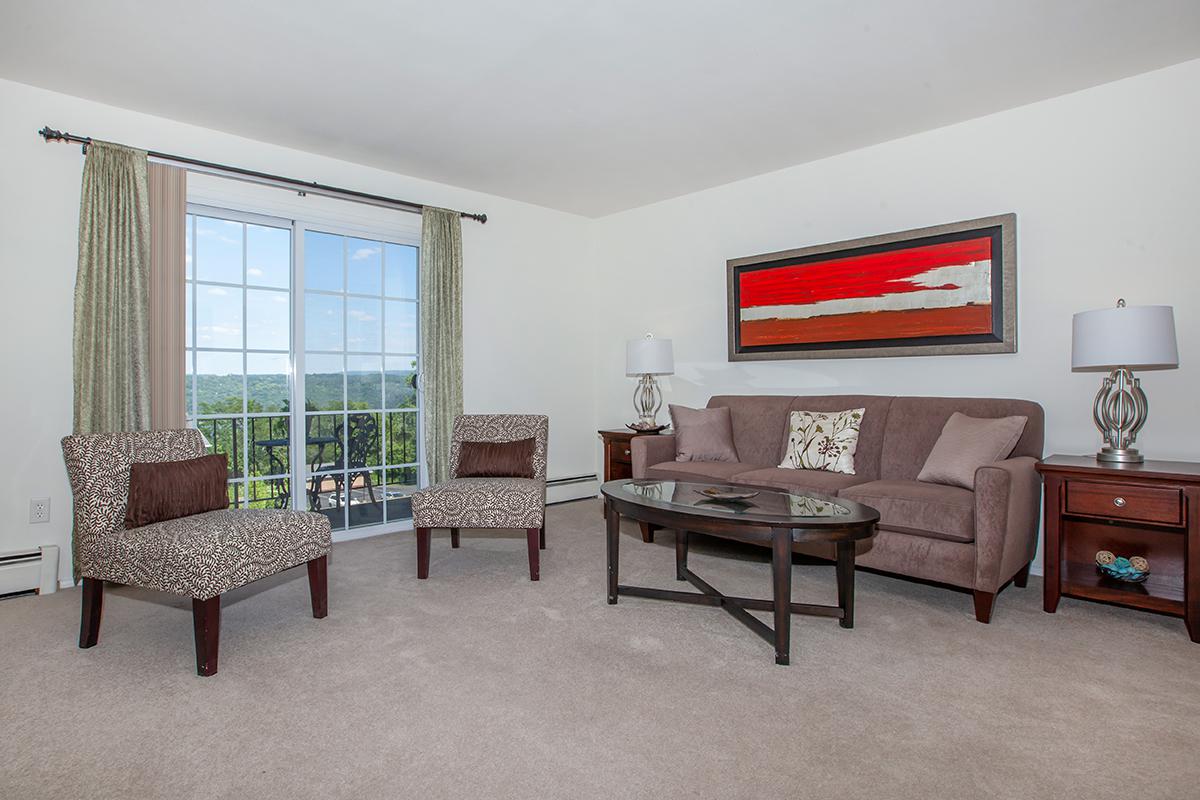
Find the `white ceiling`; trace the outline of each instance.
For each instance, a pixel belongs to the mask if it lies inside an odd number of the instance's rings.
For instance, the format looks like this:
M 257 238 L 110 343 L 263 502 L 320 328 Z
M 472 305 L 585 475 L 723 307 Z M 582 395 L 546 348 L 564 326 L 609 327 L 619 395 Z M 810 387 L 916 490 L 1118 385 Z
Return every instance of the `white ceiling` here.
M 592 216 L 618 211 L 1200 57 L 1200 1 L 1190 0 L 604 0 L 390 0 L 157 0 L 4 0 L 0 13 L 0 77 L 394 171 Z

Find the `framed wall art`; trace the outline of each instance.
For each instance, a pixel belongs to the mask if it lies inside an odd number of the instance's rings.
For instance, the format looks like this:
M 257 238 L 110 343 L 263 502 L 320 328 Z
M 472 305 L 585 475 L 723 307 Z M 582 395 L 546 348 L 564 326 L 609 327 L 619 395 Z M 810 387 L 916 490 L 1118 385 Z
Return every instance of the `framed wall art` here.
M 753 360 L 1016 353 L 1016 214 L 1004 215 L 731 260 L 727 262 L 729 353 L 730 361 Z

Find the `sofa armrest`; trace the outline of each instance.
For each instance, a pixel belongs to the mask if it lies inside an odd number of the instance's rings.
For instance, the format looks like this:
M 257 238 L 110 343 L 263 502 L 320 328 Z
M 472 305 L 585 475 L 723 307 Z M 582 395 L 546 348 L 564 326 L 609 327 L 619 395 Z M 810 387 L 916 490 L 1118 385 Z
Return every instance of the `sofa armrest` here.
M 975 473 L 975 516 L 976 546 L 975 589 L 994 593 L 1034 558 L 1037 545 L 1041 496 L 1041 478 L 1036 469 L 1037 459 L 1030 457 L 1016 457 L 981 467 Z
M 631 441 L 632 474 L 635 479 L 645 478 L 648 467 L 667 461 L 673 461 L 675 457 L 675 434 L 660 434 L 659 435 L 634 437 Z

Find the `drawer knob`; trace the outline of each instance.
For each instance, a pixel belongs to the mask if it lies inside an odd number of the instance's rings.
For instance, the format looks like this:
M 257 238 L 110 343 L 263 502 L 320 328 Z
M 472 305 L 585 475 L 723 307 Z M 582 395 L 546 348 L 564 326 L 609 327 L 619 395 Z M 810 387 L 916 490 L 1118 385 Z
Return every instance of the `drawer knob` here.
M 625 449 L 624 454 L 627 456 L 631 455 L 631 450 L 629 449 Z M 1122 506 L 1124 502 L 1122 499 Z
M 1121 508 L 1125 506 L 1126 502 L 1125 498 L 1117 496 L 1113 500 L 1113 502 L 1116 507 Z

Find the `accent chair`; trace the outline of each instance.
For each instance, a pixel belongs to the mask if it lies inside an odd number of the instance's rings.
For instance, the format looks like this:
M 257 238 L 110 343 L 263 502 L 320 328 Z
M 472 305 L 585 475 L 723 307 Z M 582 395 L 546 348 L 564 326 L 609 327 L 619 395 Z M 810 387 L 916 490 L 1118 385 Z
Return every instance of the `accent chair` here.
M 465 442 L 498 443 L 534 439 L 532 478 L 506 477 L 455 477 L 415 493 L 412 497 L 413 524 L 416 530 L 419 580 L 428 578 L 432 528 L 449 528 L 452 549 L 460 546 L 459 528 L 522 529 L 526 530 L 530 580 L 539 581 L 539 549 L 545 549 L 545 508 L 548 426 L 548 417 L 543 415 L 460 415 L 455 419 L 450 450 L 450 475 L 458 476 L 461 446 Z
M 327 616 L 327 559 L 331 546 L 329 521 L 321 514 L 275 509 L 221 509 L 126 529 L 125 522 L 131 464 L 177 461 L 204 456 L 207 448 L 198 429 L 66 436 L 61 440 L 74 500 L 74 532 L 79 568 L 82 575 L 82 604 L 79 646 L 86 649 L 97 645 L 105 581 L 192 597 L 197 673 L 204 677 L 217 673 L 221 594 L 301 564 L 307 564 L 313 617 Z

